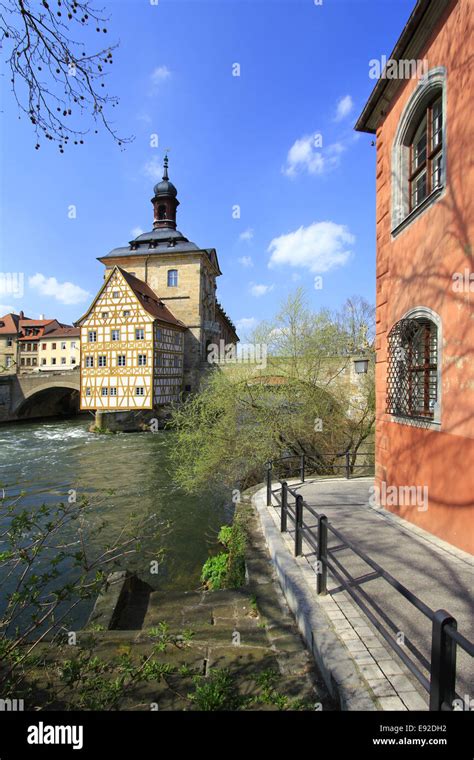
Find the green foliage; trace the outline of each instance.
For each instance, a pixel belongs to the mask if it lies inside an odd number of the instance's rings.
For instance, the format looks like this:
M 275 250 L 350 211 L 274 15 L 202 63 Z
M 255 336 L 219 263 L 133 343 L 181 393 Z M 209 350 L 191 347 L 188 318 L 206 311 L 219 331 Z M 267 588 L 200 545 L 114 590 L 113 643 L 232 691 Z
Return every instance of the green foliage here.
M 241 517 L 237 514 L 231 526 L 222 526 L 218 535 L 218 540 L 227 550 L 207 559 L 202 569 L 201 578 L 208 588 L 213 590 L 225 588 L 237 588 L 245 584 L 245 560 L 246 534 L 241 522 Z
M 272 322 L 261 324 L 252 339 L 254 343 L 264 344 L 268 347 L 267 367 L 245 364 L 226 365 L 210 373 L 200 392 L 188 398 L 182 406 L 173 410 L 170 426 L 174 431 L 170 453 L 174 479 L 187 492 L 199 492 L 209 487 L 245 488 L 261 481 L 264 462 L 284 456 L 306 454 L 308 471 L 318 474 L 336 474 L 336 455 L 348 448 L 355 449 L 372 434 L 374 421 L 374 384 L 372 371 L 354 388 L 351 370 L 354 352 L 371 353 L 372 308 L 361 299 L 351 299 L 339 314 L 324 310 L 314 313 L 307 308 L 302 292 L 297 292 L 283 307 Z M 284 476 L 295 475 L 294 470 L 281 472 Z
M 231 540 L 232 534 L 232 526 L 222 526 L 218 534 L 218 541 L 224 546 L 228 548 Z
M 196 706 L 198 710 L 205 711 L 221 711 L 234 710 L 238 709 L 242 701 L 235 688 L 233 679 L 229 671 L 225 669 L 216 669 L 211 671 L 207 677 L 201 676 L 195 676 L 193 680 L 195 691 L 188 696 Z
M 4 602 L 0 616 L 0 690 L 2 694 L 19 692 L 29 680 L 28 666 L 36 646 L 46 639 L 54 643 L 64 641 L 64 631 L 75 630 L 70 616 L 80 602 L 96 600 L 109 573 L 119 568 L 139 552 L 143 553 L 144 537 L 155 545 L 158 534 L 158 524 L 154 515 L 143 520 L 130 515 L 128 523 L 119 527 L 115 533 L 107 531 L 108 541 L 98 540 L 108 525 L 95 517 L 99 500 L 90 505 L 86 498 L 52 505 L 43 504 L 24 506 L 21 495 L 13 498 L 6 496 L 0 499 L 0 574 L 4 583 Z M 64 667 L 66 682 L 73 677 L 76 664 L 72 661 Z
M 214 590 L 224 588 L 224 580 L 227 574 L 228 566 L 228 560 L 229 556 L 227 552 L 222 552 L 214 556 L 208 558 L 204 564 L 201 575 L 201 579 L 209 588 Z

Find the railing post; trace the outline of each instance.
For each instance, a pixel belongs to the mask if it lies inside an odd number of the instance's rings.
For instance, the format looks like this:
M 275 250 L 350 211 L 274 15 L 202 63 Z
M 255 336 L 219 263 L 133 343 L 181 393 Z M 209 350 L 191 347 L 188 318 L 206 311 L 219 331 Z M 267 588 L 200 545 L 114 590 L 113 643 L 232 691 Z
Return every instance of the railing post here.
M 267 488 L 267 506 L 271 506 L 272 502 L 272 463 L 270 460 L 266 465 L 267 470 L 266 474 Z
M 296 557 L 302 555 L 302 536 L 303 514 L 303 498 L 300 494 L 296 496 L 295 515 L 295 545 L 294 552 Z
M 350 479 L 350 452 L 346 450 L 345 455 L 345 465 L 346 475 L 346 479 Z
M 282 481 L 281 502 L 281 532 L 287 532 L 287 514 L 288 492 L 288 485 L 286 481 Z
M 430 711 L 451 710 L 455 696 L 456 656 L 456 642 L 445 633 L 448 626 L 457 629 L 457 621 L 444 610 L 440 609 L 434 613 L 432 628 L 432 640 L 430 677 L 430 700 L 429 707 Z
M 305 456 L 303 453 L 300 458 L 300 476 L 301 482 L 305 482 Z
M 326 515 L 320 515 L 318 518 L 318 533 L 317 556 L 317 595 L 323 595 L 327 594 L 327 537 L 328 533 L 327 526 L 327 519 Z

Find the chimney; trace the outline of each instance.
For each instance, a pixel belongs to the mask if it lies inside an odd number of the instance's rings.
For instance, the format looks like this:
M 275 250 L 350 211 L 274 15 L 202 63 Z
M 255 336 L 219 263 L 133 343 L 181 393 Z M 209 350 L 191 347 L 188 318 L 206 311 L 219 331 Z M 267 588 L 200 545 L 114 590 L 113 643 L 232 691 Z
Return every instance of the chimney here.
M 40 321 L 41 320 L 44 320 L 45 319 L 44 314 L 41 313 L 39 316 Z
M 24 319 L 24 313 L 22 309 L 19 314 L 20 319 Z

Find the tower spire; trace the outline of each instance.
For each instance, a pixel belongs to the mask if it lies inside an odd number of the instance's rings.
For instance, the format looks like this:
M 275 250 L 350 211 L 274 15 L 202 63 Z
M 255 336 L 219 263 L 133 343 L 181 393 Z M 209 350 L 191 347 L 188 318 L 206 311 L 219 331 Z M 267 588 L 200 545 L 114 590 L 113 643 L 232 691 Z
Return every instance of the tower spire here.
M 152 202 L 154 209 L 154 222 L 153 226 L 154 230 L 166 228 L 171 229 L 176 229 L 176 211 L 179 204 L 176 188 L 169 179 L 168 172 L 168 156 L 166 152 L 163 161 L 163 174 L 162 181 L 155 185 L 154 190 L 154 195 Z

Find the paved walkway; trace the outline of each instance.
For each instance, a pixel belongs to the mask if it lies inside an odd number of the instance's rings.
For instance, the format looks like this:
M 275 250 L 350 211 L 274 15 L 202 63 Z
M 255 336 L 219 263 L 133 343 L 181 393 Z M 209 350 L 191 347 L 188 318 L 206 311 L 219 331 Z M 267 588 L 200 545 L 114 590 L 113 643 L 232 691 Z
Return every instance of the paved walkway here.
M 443 608 L 456 618 L 459 631 L 471 641 L 474 636 L 472 592 L 474 575 L 472 557 L 382 509 L 369 507 L 369 489 L 373 482 L 370 477 L 346 481 L 342 479 L 315 480 L 291 484 L 318 513 L 324 513 L 337 530 L 414 593 L 433 610 Z M 328 575 L 328 597 L 315 597 L 315 602 L 323 604 L 338 636 L 344 643 L 363 677 L 378 700 L 378 708 L 386 709 L 426 709 L 427 695 L 402 662 L 334 578 Z M 429 662 L 431 642 L 431 622 L 382 579 L 365 578 L 373 570 L 348 548 L 337 551 L 337 558 L 395 624 L 399 633 L 414 644 Z M 473 694 L 474 665 L 472 659 L 458 648 L 458 677 L 456 687 L 459 695 Z M 315 560 L 314 550 L 304 541 L 304 562 L 312 568 Z M 289 532 L 284 538 L 288 551 L 292 553 L 292 523 L 288 520 Z M 270 513 L 278 525 L 280 510 L 275 497 Z M 306 525 L 316 525 L 316 519 L 305 509 L 304 518 Z M 304 574 L 314 593 L 315 575 Z M 341 545 L 333 535 L 329 541 L 329 546 Z

